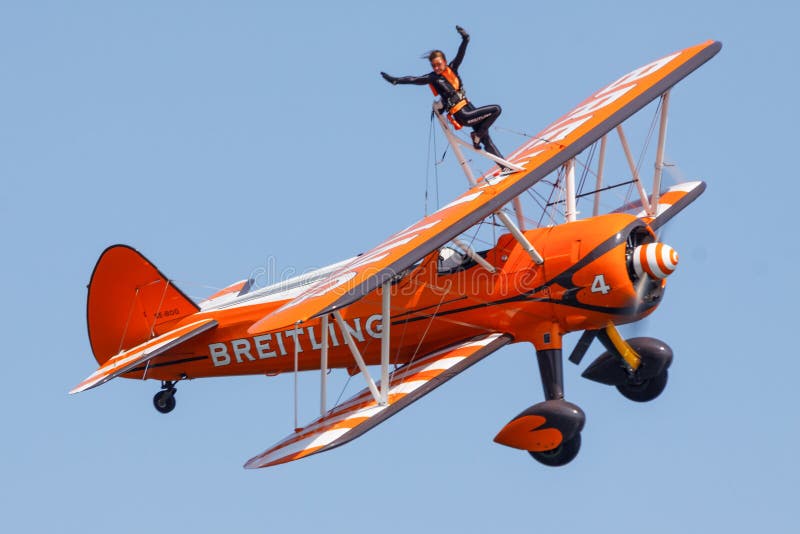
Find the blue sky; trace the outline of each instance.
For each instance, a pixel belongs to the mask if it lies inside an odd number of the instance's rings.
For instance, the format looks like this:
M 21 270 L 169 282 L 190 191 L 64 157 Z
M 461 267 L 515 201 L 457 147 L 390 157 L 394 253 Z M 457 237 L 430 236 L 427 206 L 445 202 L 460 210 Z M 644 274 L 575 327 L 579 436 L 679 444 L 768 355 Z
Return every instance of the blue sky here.
M 0 2 L 0 226 L 3 238 L 3 428 L 0 451 L 0 530 L 11 532 L 138 532 L 167 526 L 177 532 L 261 531 L 616 532 L 792 532 L 798 482 L 795 324 L 798 178 L 795 168 L 798 9 L 777 1 L 737 7 L 722 2 L 410 3 L 381 3 L 151 2 Z M 119 380 L 71 398 L 66 392 L 95 369 L 85 329 L 85 288 L 98 254 L 113 242 L 133 245 L 196 298 L 272 263 L 279 270 L 324 265 L 368 248 L 423 215 L 427 161 L 430 95 L 425 88 L 388 86 L 378 75 L 381 70 L 397 75 L 426 73 L 420 53 L 435 47 L 453 54 L 459 42 L 453 25 L 463 25 L 473 37 L 461 72 L 473 101 L 504 106 L 494 140 L 508 153 L 525 140 L 506 130 L 536 133 L 599 87 L 649 61 L 712 37 L 723 42 L 723 52 L 673 90 L 667 153 L 687 179 L 705 179 L 708 191 L 669 226 L 668 240 L 682 255 L 663 304 L 640 330 L 669 342 L 676 354 L 667 390 L 658 400 L 641 406 L 579 376 L 581 371 L 565 363 L 566 396 L 588 414 L 581 453 L 570 466 L 552 470 L 490 440 L 507 421 L 542 396 L 533 350 L 522 344 L 506 348 L 344 448 L 273 469 L 244 472 L 243 462 L 284 436 L 292 427 L 290 377 L 197 380 L 180 386 L 176 411 L 164 417 L 150 405 L 158 384 Z M 450 155 L 437 170 L 442 204 L 464 189 L 463 178 Z M 316 381 L 305 376 L 301 416 L 313 417 Z

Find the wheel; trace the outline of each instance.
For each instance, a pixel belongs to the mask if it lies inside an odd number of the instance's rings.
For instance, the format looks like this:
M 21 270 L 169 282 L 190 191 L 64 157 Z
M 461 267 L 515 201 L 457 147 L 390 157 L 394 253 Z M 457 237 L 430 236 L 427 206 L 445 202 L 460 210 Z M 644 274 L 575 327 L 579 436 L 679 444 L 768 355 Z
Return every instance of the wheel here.
M 665 388 L 668 380 L 668 372 L 665 368 L 663 372 L 651 378 L 635 383 L 632 382 L 616 386 L 620 393 L 627 398 L 637 402 L 647 402 L 652 400 L 659 396 Z
M 581 443 L 581 434 L 577 433 L 572 439 L 563 442 L 557 447 L 549 451 L 529 451 L 529 454 L 537 461 L 547 466 L 556 467 L 565 465 L 572 461 L 577 455 L 580 449 Z
M 156 393 L 153 399 L 153 404 L 157 411 L 165 414 L 170 412 L 176 407 L 175 390 L 173 389 L 169 389 L 167 390 L 163 390 Z

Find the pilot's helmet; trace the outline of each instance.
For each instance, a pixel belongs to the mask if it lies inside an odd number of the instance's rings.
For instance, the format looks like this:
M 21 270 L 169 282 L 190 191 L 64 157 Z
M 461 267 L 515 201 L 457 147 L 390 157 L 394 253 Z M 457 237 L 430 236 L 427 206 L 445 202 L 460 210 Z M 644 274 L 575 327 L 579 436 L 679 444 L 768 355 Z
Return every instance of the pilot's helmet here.
M 455 249 L 448 247 L 444 247 L 439 251 L 438 264 L 438 269 L 440 272 L 451 271 L 461 266 L 465 260 L 465 256 Z

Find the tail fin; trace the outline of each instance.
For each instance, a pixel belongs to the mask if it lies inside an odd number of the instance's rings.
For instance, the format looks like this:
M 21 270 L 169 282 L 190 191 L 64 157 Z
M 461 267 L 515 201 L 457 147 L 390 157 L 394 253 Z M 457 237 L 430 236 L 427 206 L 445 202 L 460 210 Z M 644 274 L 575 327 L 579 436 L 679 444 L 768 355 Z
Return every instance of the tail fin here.
M 87 324 L 90 341 L 94 356 L 101 366 L 115 354 L 138 345 L 173 328 L 178 321 L 199 311 L 198 306 L 182 292 L 150 262 L 136 250 L 126 245 L 115 245 L 106 249 L 101 255 L 95 267 L 88 287 L 87 310 Z

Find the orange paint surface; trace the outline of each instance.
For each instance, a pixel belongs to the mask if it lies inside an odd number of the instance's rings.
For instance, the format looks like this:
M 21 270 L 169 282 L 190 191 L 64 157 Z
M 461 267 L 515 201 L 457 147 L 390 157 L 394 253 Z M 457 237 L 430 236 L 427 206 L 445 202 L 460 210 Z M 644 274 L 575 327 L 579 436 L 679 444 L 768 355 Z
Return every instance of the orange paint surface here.
M 560 431 L 554 428 L 539 428 L 547 423 L 544 417 L 537 415 L 527 415 L 515 419 L 507 424 L 497 435 L 494 439 L 495 442 L 511 447 L 527 451 L 546 451 L 554 449 L 562 442 L 563 436 Z

